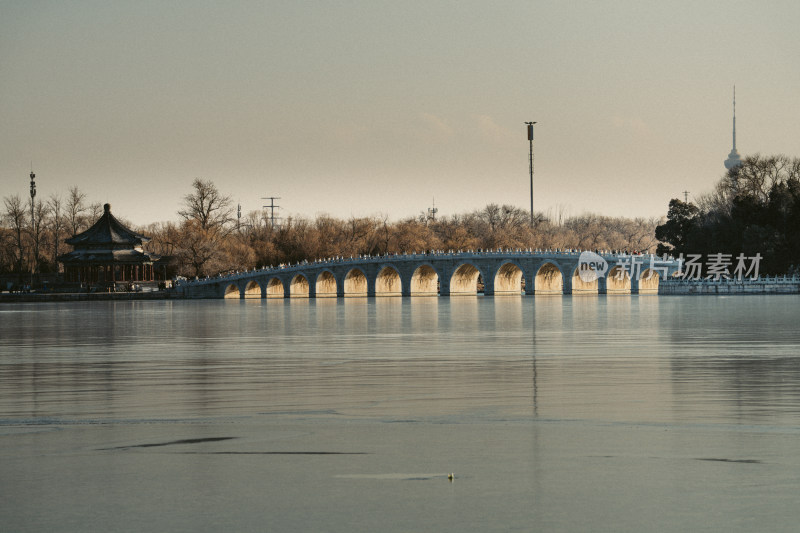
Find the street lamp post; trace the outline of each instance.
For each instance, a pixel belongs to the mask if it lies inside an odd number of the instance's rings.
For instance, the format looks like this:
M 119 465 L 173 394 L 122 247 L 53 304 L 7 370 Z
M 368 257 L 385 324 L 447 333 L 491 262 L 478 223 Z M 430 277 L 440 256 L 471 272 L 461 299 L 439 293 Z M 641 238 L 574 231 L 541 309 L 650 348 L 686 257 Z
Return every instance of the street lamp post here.
M 530 208 L 531 226 L 535 225 L 534 224 L 533 192 L 533 183 L 534 163 L 533 146 L 534 132 L 533 125 L 538 122 L 532 121 L 530 122 L 526 122 L 530 149 L 529 158 L 530 180 Z
M 31 170 L 30 177 L 30 185 L 31 207 L 31 227 L 32 235 L 36 242 L 35 213 L 35 199 L 36 193 L 35 174 Z M 34 246 L 34 255 L 31 270 L 31 286 L 33 286 L 35 273 L 37 264 L 38 246 Z

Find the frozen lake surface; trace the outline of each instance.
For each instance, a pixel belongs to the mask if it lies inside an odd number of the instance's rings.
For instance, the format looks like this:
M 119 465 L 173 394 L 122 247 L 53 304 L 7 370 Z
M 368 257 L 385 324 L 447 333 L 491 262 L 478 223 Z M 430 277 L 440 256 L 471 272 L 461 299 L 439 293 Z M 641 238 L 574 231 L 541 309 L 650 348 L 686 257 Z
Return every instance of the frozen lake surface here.
M 793 296 L 678 297 L 636 296 L 390 298 L 362 299 L 162 301 L 0 305 L 0 525 L 6 531 L 796 531 L 800 516 L 800 298 Z

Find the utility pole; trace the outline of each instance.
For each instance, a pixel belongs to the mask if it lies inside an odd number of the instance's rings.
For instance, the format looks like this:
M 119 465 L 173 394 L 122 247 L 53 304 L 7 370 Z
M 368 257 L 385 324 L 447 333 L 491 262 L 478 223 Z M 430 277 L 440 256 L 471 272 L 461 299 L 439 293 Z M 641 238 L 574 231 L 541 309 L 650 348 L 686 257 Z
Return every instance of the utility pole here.
M 270 221 L 271 229 L 275 229 L 275 219 L 276 221 L 275 213 L 275 209 L 281 208 L 279 207 L 281 206 L 275 205 L 274 201 L 282 198 L 278 197 L 263 197 L 260 199 L 270 200 L 270 205 L 264 205 L 263 208 L 266 209 L 270 209 Z
M 532 121 L 530 122 L 524 122 L 527 126 L 528 137 L 530 149 L 529 155 L 530 183 L 530 208 L 531 226 L 535 225 L 534 224 L 533 189 L 534 160 L 533 146 L 534 132 L 533 125 L 538 122 Z
M 35 216 L 35 199 L 36 193 L 35 174 L 31 168 L 30 179 L 31 212 L 31 229 L 34 240 L 34 251 L 33 262 L 31 268 L 31 286 L 33 286 L 34 280 L 34 276 L 36 271 L 38 259 L 38 238 L 36 237 Z
M 687 190 L 683 191 L 683 192 L 685 199 L 685 203 L 688 203 L 688 197 L 689 191 L 685 191 Z
M 237 232 L 241 233 L 241 205 L 239 202 L 237 205 Z

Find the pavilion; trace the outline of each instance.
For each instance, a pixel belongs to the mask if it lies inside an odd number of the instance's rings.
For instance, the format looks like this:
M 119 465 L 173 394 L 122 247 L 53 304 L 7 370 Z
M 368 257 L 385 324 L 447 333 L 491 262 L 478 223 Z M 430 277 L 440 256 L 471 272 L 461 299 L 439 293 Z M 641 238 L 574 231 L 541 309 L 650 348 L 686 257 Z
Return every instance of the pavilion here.
M 111 214 L 110 204 L 104 204 L 104 214 L 89 229 L 66 240 L 66 243 L 73 246 L 73 251 L 59 256 L 58 260 L 64 265 L 64 280 L 69 283 L 81 283 L 110 286 L 120 283 L 141 283 L 156 282 L 157 278 L 164 279 L 154 267 L 161 257 L 143 250 L 142 245 L 151 239 L 127 228 Z

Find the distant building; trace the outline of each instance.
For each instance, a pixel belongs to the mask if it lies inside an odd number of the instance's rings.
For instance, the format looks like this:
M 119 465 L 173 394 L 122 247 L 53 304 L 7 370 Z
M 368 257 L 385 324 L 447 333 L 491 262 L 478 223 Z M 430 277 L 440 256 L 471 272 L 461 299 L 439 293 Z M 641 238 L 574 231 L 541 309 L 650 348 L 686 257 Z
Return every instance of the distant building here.
M 732 149 L 724 163 L 726 169 L 730 170 L 732 168 L 736 166 L 741 165 L 742 162 L 741 157 L 736 148 L 736 127 L 735 104 L 735 87 L 734 85 L 733 102 L 733 144 Z
M 64 265 L 64 280 L 68 282 L 110 286 L 119 283 L 132 283 L 153 282 L 164 279 L 162 272 L 156 265 L 161 256 L 144 251 L 141 245 L 150 239 L 127 228 L 110 213 L 110 204 L 104 204 L 104 213 L 93 226 L 64 242 L 73 246 L 73 251 L 59 256 L 58 260 Z

